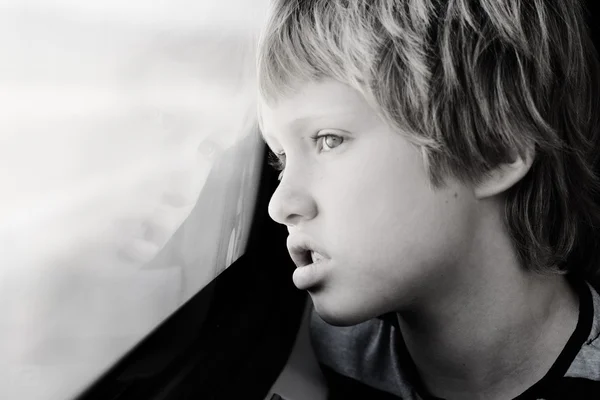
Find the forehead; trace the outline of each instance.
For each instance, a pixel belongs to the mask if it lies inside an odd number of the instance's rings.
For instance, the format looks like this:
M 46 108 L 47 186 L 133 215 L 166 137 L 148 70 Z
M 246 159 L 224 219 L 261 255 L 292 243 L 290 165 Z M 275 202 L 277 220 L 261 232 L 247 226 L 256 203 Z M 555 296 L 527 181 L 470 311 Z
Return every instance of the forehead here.
M 299 84 L 294 90 L 287 94 L 281 96 L 275 101 L 271 103 L 261 102 L 259 114 L 261 119 L 263 135 L 267 138 L 273 137 L 282 132 L 298 131 L 318 123 L 341 125 L 367 121 L 373 117 L 374 113 L 360 92 L 347 85 L 334 80 L 324 80 L 322 81 Z

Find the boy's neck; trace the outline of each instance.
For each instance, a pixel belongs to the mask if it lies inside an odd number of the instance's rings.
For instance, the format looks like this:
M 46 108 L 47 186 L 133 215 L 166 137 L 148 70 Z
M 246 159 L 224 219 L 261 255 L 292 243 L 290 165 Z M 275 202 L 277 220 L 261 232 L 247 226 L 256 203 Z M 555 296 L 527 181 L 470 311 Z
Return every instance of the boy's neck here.
M 450 399 L 457 398 L 466 399 L 473 398 L 500 399 L 513 398 L 534 384 L 544 376 L 559 355 L 577 325 L 578 313 L 578 298 L 564 276 L 541 276 L 510 265 L 496 265 L 480 268 L 481 274 L 472 274 L 461 282 L 448 283 L 453 289 L 451 293 L 442 289 L 443 297 L 438 296 L 432 303 L 398 313 L 400 325 L 405 343 L 426 388 L 435 396 Z M 494 258 L 499 263 L 510 263 L 511 259 Z

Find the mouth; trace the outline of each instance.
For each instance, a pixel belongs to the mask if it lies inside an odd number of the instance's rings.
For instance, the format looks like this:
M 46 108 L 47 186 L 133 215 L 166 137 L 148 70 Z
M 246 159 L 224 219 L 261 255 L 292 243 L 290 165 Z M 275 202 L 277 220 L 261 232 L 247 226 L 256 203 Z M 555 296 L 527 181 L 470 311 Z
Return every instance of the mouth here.
M 317 263 L 323 260 L 324 258 L 321 254 L 315 251 L 311 250 L 310 252 L 310 256 L 312 263 Z
M 288 236 L 287 245 L 290 256 L 297 268 L 305 267 L 305 266 L 322 262 L 328 258 L 324 251 L 318 247 L 315 243 L 308 239 L 290 235 Z
M 301 235 L 295 234 L 288 236 L 287 243 L 288 250 L 291 257 L 297 268 L 295 270 L 292 277 L 294 283 L 299 290 L 317 290 L 321 283 L 326 280 L 329 273 L 327 266 L 330 259 L 328 255 L 311 238 Z

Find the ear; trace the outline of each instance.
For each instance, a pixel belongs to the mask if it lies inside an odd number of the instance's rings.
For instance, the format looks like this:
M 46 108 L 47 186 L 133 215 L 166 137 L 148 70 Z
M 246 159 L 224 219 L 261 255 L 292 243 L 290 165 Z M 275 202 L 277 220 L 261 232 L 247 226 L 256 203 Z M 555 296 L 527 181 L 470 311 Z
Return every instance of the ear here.
M 521 180 L 527 174 L 531 167 L 535 156 L 535 147 L 529 146 L 521 154 L 514 152 L 512 161 L 508 163 L 502 163 L 497 166 L 484 175 L 474 188 L 474 194 L 477 199 L 483 199 L 497 195 L 507 190 Z

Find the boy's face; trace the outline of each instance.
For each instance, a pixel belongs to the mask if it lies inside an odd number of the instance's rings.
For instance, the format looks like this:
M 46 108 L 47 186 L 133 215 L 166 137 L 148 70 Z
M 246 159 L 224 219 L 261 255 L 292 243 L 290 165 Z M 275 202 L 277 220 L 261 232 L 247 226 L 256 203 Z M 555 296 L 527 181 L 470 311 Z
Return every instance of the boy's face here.
M 307 289 L 320 316 L 329 323 L 339 325 L 355 324 L 390 311 L 399 311 L 444 290 L 460 269 L 461 262 L 470 251 L 477 220 L 475 201 L 471 188 L 447 178 L 445 188 L 432 189 L 419 149 L 380 119 L 359 93 L 350 87 L 332 80 L 304 84 L 292 95 L 282 98 L 273 106 L 262 105 L 263 132 L 268 144 L 275 153 L 285 153 L 286 165 L 279 185 L 270 202 L 269 213 L 274 220 L 289 227 L 288 246 L 292 256 L 300 265 L 311 263 L 310 250 L 318 252 L 315 264 L 296 268 L 293 281 L 301 289 Z

